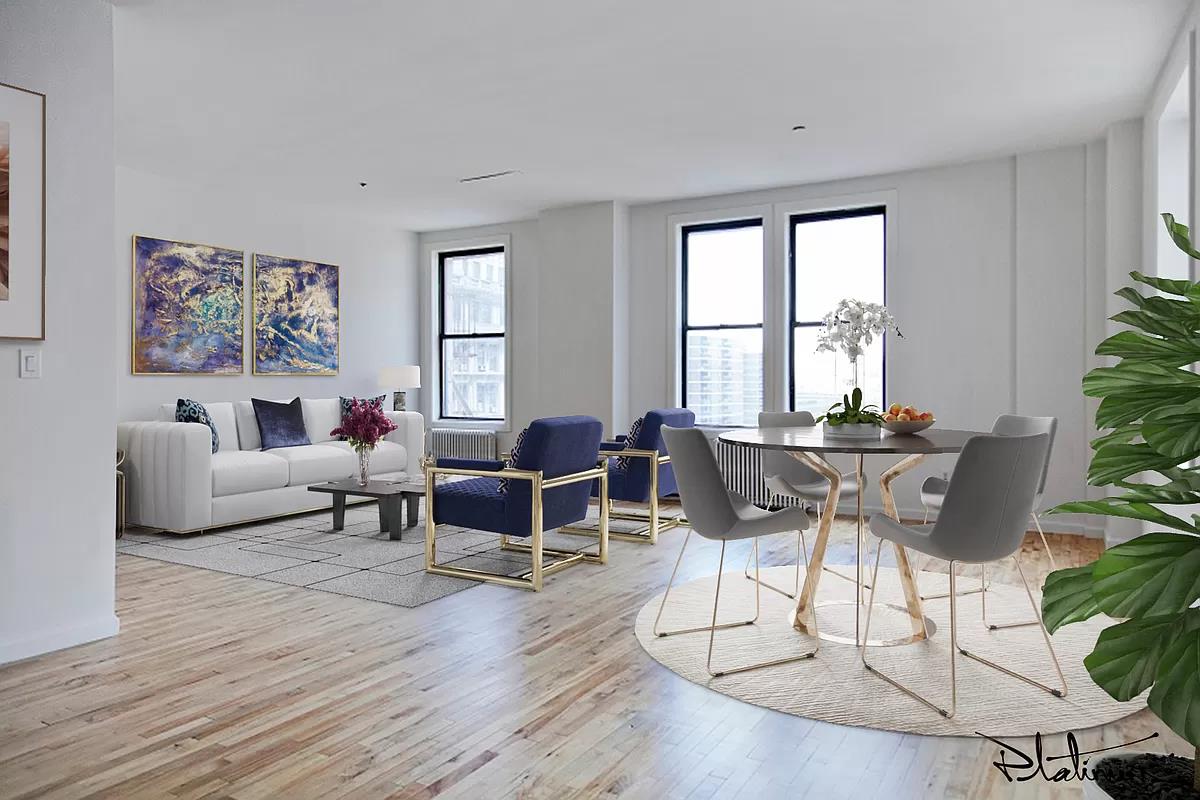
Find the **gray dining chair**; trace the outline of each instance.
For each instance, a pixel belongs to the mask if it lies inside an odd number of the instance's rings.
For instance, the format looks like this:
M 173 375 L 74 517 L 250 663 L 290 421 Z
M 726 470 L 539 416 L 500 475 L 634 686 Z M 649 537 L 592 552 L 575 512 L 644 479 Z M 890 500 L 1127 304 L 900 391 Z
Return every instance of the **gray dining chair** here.
M 758 575 L 758 537 L 806 529 L 811 522 L 803 508 L 788 508 L 773 512 L 760 509 L 727 488 L 708 439 L 702 430 L 695 428 L 675 428 L 664 426 L 662 432 L 675 472 L 680 498 L 689 527 L 669 581 L 653 626 L 654 635 L 661 637 L 707 631 L 709 640 L 706 668 L 711 677 L 716 677 L 813 658 L 819 650 L 819 640 L 814 637 L 815 646 L 812 650 L 799 655 L 713 670 L 713 653 L 716 631 L 756 623 L 761 612 L 761 579 L 755 582 L 755 615 L 752 619 L 718 624 L 717 617 L 725 552 L 727 542 L 752 539 L 756 579 Z M 721 544 L 711 623 L 705 626 L 660 631 L 660 622 L 692 532 Z
M 860 651 L 865 668 L 950 719 L 955 713 L 957 701 L 956 656 L 960 654 L 1059 697 L 1066 697 L 1067 686 L 1050 638 L 1041 619 L 1040 610 L 1016 556 L 1026 532 L 1025 522 L 1033 506 L 1050 443 L 1050 435 L 1042 433 L 1031 435 L 979 435 L 968 440 L 959 457 L 946 490 L 940 515 L 934 523 L 908 527 L 887 515 L 877 514 L 870 519 L 870 530 L 879 538 L 872 582 L 877 583 L 882 544 L 885 540 L 949 563 L 950 639 L 950 667 L 951 701 L 947 710 L 868 663 L 865 643 Z M 985 564 L 1012 557 L 1014 561 L 1062 687 L 1057 689 L 961 648 L 958 643 L 956 573 L 959 563 Z M 867 642 L 876 592 L 872 592 L 868 604 L 863 641 Z
M 990 432 L 994 435 L 1017 436 L 1045 433 L 1049 435 L 1050 444 L 1041 471 L 1037 492 L 1030 515 L 1051 565 L 1052 570 L 1057 568 L 1053 554 L 1040 524 L 1039 515 L 1057 427 L 1057 419 L 1053 417 L 1036 417 L 1004 414 L 997 417 Z M 943 505 L 948 483 L 944 478 L 930 476 L 921 485 L 921 500 L 924 507 L 924 522 L 928 521 L 931 512 L 938 513 Z M 966 591 L 962 594 L 986 593 L 988 584 L 985 566 L 980 588 Z M 947 594 L 921 595 L 922 600 L 946 598 Z M 1028 625 L 1034 623 L 1028 622 L 1015 625 Z M 986 597 L 983 604 L 986 610 Z
M 787 497 L 814 503 L 819 517 L 823 510 L 820 505 L 827 497 L 830 481 L 786 452 L 766 449 L 761 452 L 761 467 L 765 485 L 772 496 Z M 806 411 L 793 412 L 759 412 L 758 428 L 814 427 L 816 423 L 812 414 Z M 801 568 L 802 562 L 806 571 L 808 566 L 807 549 L 803 531 L 798 531 L 796 572 L 793 590 L 789 591 L 764 581 L 763 586 L 793 599 L 799 596 Z M 844 497 L 857 497 L 860 488 L 858 477 L 855 473 L 845 473 L 840 494 Z M 824 570 L 830 574 L 852 582 L 856 580 L 823 565 Z M 749 572 L 750 564 L 749 557 L 743 571 L 746 578 L 756 580 Z

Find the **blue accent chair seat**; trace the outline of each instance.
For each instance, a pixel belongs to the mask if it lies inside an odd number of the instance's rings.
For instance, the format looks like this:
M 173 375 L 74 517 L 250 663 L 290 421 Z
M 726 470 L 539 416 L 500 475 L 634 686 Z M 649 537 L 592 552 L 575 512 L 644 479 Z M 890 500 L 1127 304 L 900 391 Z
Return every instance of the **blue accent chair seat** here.
M 624 435 L 600 444 L 601 451 L 608 456 L 608 500 L 647 505 L 646 512 L 609 510 L 610 518 L 637 521 L 645 524 L 633 531 L 611 532 L 609 537 L 652 544 L 656 543 L 658 534 L 684 523 L 682 517 L 661 518 L 659 499 L 679 493 L 675 476 L 661 431 L 664 426 L 683 428 L 695 427 L 695 413 L 685 408 L 650 409 L 633 428 L 637 436 L 631 441 Z M 588 527 L 568 526 L 562 532 L 596 536 L 596 529 Z M 601 488 L 598 480 L 592 486 L 592 496 L 599 498 Z M 602 510 L 608 503 L 601 501 Z
M 598 481 L 603 497 L 607 495 L 608 473 L 598 464 L 603 425 L 596 417 L 568 416 L 534 420 L 525 431 L 521 448 L 512 462 L 444 458 L 426 466 L 426 569 L 427 573 L 479 580 L 540 591 L 544 576 L 583 561 L 606 564 L 608 549 L 608 514 L 602 507 L 597 553 L 549 548 L 543 545 L 543 532 L 586 519 L 591 484 Z M 499 534 L 502 548 L 531 554 L 531 569 L 518 577 L 436 563 L 436 529 L 438 525 L 452 525 Z M 437 483 L 440 476 L 468 476 L 467 480 Z M 543 565 L 544 554 L 560 557 L 553 564 Z

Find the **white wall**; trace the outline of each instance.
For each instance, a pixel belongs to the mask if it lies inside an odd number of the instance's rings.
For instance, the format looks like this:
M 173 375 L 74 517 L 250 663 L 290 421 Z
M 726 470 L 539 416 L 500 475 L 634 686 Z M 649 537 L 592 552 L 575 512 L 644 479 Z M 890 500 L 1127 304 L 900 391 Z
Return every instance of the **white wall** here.
M 46 165 L 46 341 L 40 346 L 44 362 L 42 379 L 17 380 L 18 343 L 0 342 L 0 663 L 115 634 L 119 625 L 114 612 L 114 472 L 117 365 L 110 338 L 115 324 L 111 253 L 114 173 L 111 5 L 99 0 L 11 0 L 0 4 L 0 80 L 47 94 Z
M 704 213 L 719 216 L 722 209 L 768 208 L 816 202 L 835 208 L 848 196 L 890 194 L 890 235 L 894 237 L 887 275 L 888 303 L 906 337 L 888 343 L 887 397 L 935 409 L 942 427 L 987 430 L 997 415 L 1006 412 L 1057 415 L 1060 425 L 1045 504 L 1086 497 L 1087 411 L 1079 383 L 1089 364 L 1084 339 L 1088 276 L 1102 271 L 1104 264 L 1087 262 L 1087 148 L 1082 145 L 1011 157 L 885 176 L 637 206 L 632 209 L 631 282 L 636 288 L 630 299 L 632 367 L 630 409 L 643 409 L 676 402 L 677 389 L 671 375 L 673 337 L 664 312 L 674 303 L 669 258 L 673 216 Z M 952 457 L 934 458 L 896 482 L 897 499 L 903 513 L 920 516 L 918 488 L 923 477 L 952 470 Z M 1083 531 L 1084 519 L 1054 517 L 1049 528 Z M 785 381 L 777 379 L 768 407 L 786 408 Z M 783 273 L 786 249 L 772 242 L 775 276 Z M 878 506 L 878 488 L 872 483 L 867 506 Z M 775 225 L 770 236 L 785 237 L 783 226 Z M 867 467 L 873 475 L 885 465 L 880 461 Z
M 116 179 L 116 287 L 119 412 L 121 420 L 154 418 L 158 404 L 186 396 L 202 402 L 250 398 L 289 399 L 294 396 L 325 397 L 378 394 L 377 375 L 382 366 L 419 363 L 419 314 L 416 235 L 377 220 L 357 218 L 328 208 L 282 203 L 276 198 L 198 191 L 193 185 L 120 167 Z M 244 342 L 244 373 L 240 376 L 160 376 L 131 374 L 131 241 L 134 234 L 244 249 L 246 262 L 245 303 L 247 326 Z M 252 255 L 254 251 L 339 265 L 340 269 L 340 374 L 332 377 L 295 376 L 256 376 L 252 375 L 251 304 Z M 410 407 L 419 407 L 420 392 L 409 394 Z

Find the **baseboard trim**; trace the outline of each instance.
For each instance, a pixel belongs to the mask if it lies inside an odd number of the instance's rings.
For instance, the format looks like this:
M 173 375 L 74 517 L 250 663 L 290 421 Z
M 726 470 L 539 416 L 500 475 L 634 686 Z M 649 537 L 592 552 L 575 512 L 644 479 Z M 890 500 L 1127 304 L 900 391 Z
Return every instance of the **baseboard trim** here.
M 24 639 L 0 642 L 0 664 L 5 664 L 86 643 L 114 636 L 119 632 L 120 624 L 118 618 L 114 613 L 52 629 Z
M 1059 533 L 1079 535 L 1091 538 L 1105 539 L 1104 527 L 1087 525 L 1079 522 L 1071 522 L 1057 518 L 1053 515 L 1041 514 L 1039 518 L 1043 530 L 1048 533 Z M 899 512 L 901 519 L 909 522 L 922 520 L 925 514 L 924 509 L 902 509 Z M 844 501 L 839 504 L 839 516 L 848 515 L 853 516 L 856 512 L 856 507 L 854 503 Z M 873 514 L 883 512 L 882 505 L 864 504 L 864 516 L 868 518 Z

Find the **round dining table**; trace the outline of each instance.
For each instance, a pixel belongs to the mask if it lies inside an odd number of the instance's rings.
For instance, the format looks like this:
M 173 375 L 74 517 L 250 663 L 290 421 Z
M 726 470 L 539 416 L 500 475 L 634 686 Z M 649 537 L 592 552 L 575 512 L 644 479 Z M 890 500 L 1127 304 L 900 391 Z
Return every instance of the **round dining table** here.
M 984 432 L 930 428 L 919 434 L 891 434 L 883 431 L 878 438 L 859 438 L 829 435 L 819 426 L 737 429 L 720 433 L 719 439 L 732 445 L 767 450 L 784 451 L 828 480 L 829 486 L 812 556 L 808 561 L 806 577 L 792 614 L 792 624 L 799 631 L 814 636 L 818 635 L 813 609 L 824 565 L 824 559 L 835 514 L 843 481 L 843 474 L 823 456 L 831 454 L 851 454 L 855 456 L 855 473 L 858 482 L 857 505 L 857 561 L 855 609 L 855 645 L 860 644 L 859 629 L 863 587 L 863 548 L 865 533 L 863 509 L 864 457 L 868 455 L 903 456 L 880 473 L 881 498 L 884 512 L 900 521 L 891 487 L 896 478 L 915 467 L 931 455 L 961 452 L 967 440 Z M 925 618 L 916 579 L 905 549 L 897 544 L 894 549 L 908 618 L 911 625 L 911 635 L 892 640 L 867 643 L 895 645 L 914 642 L 928 637 L 932 624 Z M 822 635 L 825 640 L 844 641 L 839 637 Z

